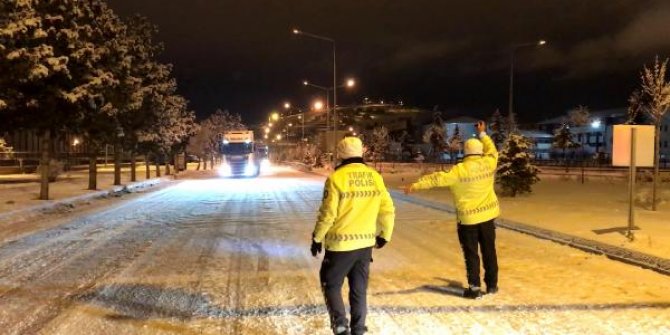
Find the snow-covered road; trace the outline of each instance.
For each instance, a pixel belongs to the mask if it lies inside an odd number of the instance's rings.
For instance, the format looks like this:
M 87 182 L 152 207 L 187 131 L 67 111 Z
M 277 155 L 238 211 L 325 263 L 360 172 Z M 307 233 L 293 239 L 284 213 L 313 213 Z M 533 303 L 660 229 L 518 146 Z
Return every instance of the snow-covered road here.
M 309 254 L 309 239 L 322 191 L 323 178 L 282 169 L 257 179 L 188 179 L 173 187 L 123 201 L 98 212 L 75 216 L 62 225 L 0 242 L 0 334 L 328 334 L 327 317 L 317 281 L 320 262 Z M 670 334 L 670 277 L 513 232 L 498 229 L 498 248 L 500 263 L 500 293 L 475 302 L 458 297 L 465 274 L 453 218 L 444 213 L 397 200 L 397 222 L 393 241 L 375 253 L 369 292 L 370 315 L 367 323 L 373 334 Z

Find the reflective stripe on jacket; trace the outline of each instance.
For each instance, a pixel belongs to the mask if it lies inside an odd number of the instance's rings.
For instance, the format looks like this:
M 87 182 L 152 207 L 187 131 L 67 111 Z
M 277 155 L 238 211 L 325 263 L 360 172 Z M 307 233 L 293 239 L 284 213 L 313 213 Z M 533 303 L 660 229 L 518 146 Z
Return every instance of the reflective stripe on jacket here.
M 376 236 L 380 236 L 390 242 L 394 225 L 395 211 L 391 197 L 385 186 L 381 175 L 361 162 L 351 163 L 341 166 L 326 179 L 323 198 L 313 235 L 313 239 L 317 242 L 324 242 L 325 250 L 336 251 L 349 251 L 374 246 Z
M 412 190 L 419 190 L 437 187 L 449 187 L 454 197 L 454 201 L 457 211 L 457 220 L 465 225 L 478 224 L 495 218 L 500 215 L 500 210 L 498 200 L 494 190 L 495 176 L 497 165 L 498 153 L 492 140 L 488 135 L 483 134 L 479 137 L 483 144 L 483 155 L 474 155 L 465 157 L 462 163 L 457 164 L 448 172 L 438 172 L 427 175 L 419 179 L 416 183 L 412 184 Z

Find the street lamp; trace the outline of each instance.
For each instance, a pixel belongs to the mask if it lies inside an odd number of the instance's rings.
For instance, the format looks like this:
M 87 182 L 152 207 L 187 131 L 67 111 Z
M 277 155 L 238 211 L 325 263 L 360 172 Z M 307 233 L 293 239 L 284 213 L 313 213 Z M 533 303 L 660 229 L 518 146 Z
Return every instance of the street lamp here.
M 279 117 L 279 113 L 275 112 L 271 114 L 271 119 L 274 121 L 278 121 L 280 116 Z
M 291 108 L 291 104 L 289 102 L 285 102 L 284 104 L 284 108 L 288 110 L 289 109 Z
M 313 108 L 318 111 L 322 110 L 324 106 L 323 104 L 324 103 L 320 101 L 316 101 L 315 103 L 314 101 Z
M 305 86 L 308 86 L 316 88 L 325 92 L 326 98 L 326 108 L 328 112 L 326 119 L 326 130 L 328 131 L 330 130 L 329 121 L 330 117 L 329 110 L 329 96 L 330 96 L 329 92 L 331 91 L 335 92 L 339 88 L 350 88 L 355 86 L 356 82 L 353 78 L 348 78 L 344 84 L 338 86 L 330 87 L 323 86 L 314 84 L 308 81 L 309 80 L 305 80 L 301 83 Z M 337 123 L 333 127 L 335 133 L 337 130 Z M 335 107 L 333 105 L 333 110 Z
M 546 45 L 547 41 L 545 40 L 541 40 L 531 43 L 525 43 L 513 45 L 510 50 L 510 74 L 509 97 L 509 101 L 508 112 L 510 116 L 513 114 L 513 104 L 514 94 L 513 90 L 514 82 L 514 72 L 515 52 L 519 49 L 526 47 L 542 46 Z

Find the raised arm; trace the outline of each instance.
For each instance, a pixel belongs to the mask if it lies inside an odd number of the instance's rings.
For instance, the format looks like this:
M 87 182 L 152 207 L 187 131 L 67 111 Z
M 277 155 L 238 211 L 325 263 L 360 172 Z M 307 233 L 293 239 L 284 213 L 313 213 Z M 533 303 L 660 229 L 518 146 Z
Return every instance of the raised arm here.
M 498 156 L 499 156 L 497 149 L 494 142 L 492 140 L 486 133 L 486 125 L 484 121 L 479 121 L 476 126 L 480 140 L 483 145 L 483 155 L 485 159 L 489 160 L 493 168 L 497 167 Z

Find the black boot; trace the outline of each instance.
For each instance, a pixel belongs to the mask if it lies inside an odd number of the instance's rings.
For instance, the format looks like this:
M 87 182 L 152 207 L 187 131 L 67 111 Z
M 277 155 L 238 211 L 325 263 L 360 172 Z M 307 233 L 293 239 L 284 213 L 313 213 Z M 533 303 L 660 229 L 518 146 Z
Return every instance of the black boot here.
M 348 327 L 346 326 L 335 326 L 334 328 L 333 326 L 333 331 L 334 335 L 351 335 L 351 334 Z
M 361 335 L 365 334 L 368 330 L 368 329 L 369 328 L 365 327 L 361 330 L 355 330 L 357 329 L 352 330 L 352 331 L 351 335 Z
M 482 295 L 480 288 L 475 286 L 473 286 L 464 290 L 463 295 L 464 298 L 471 299 L 479 299 L 483 296 Z

